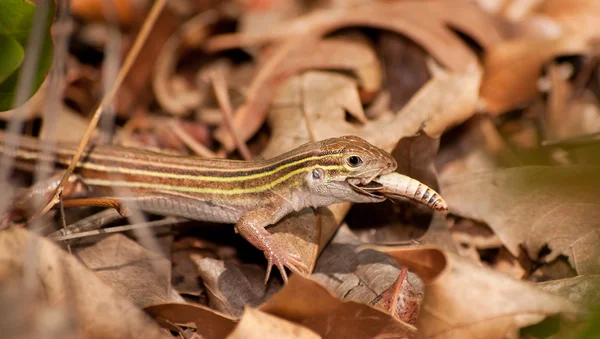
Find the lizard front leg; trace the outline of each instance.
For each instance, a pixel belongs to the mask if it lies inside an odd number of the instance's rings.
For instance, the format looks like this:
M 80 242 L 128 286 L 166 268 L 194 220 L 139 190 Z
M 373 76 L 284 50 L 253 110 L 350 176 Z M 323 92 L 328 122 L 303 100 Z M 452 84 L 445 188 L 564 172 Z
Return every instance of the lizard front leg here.
M 308 271 L 307 267 L 302 261 L 300 257 L 297 253 L 290 252 L 289 248 L 285 248 L 281 243 L 277 242 L 269 232 L 264 227 L 275 223 L 281 219 L 281 211 L 274 207 L 262 207 L 255 210 L 250 211 L 243 215 L 235 225 L 235 230 L 255 247 L 262 250 L 268 261 L 267 274 L 266 272 L 265 283 L 267 282 L 273 265 L 277 267 L 281 273 L 283 280 L 287 283 L 287 275 L 285 269 L 286 266 L 292 271 L 301 274 Z

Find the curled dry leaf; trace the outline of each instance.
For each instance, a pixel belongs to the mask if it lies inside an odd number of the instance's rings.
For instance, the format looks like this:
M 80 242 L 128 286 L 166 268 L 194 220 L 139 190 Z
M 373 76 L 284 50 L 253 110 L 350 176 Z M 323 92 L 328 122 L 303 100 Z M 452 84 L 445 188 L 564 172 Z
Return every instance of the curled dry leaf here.
M 526 38 L 502 42 L 490 48 L 485 56 L 484 69 L 484 75 L 481 86 L 481 92 L 482 108 L 493 114 L 500 114 L 527 104 L 539 93 L 537 82 L 544 65 L 554 58 L 562 55 L 585 54 L 590 48 L 590 41 L 581 35 L 565 35 L 555 39 L 539 38 Z
M 314 281 L 295 275 L 293 275 L 281 291 L 275 295 L 259 308 L 262 311 L 300 324 L 316 332 L 324 338 L 415 338 L 415 327 L 396 320 L 388 315 L 367 305 L 351 301 L 341 301 L 333 296 L 329 291 Z
M 570 319 L 577 315 L 579 311 L 575 305 L 559 296 L 544 291 L 534 285 L 514 279 L 505 275 L 477 265 L 454 254 L 444 252 L 435 248 L 397 248 L 383 247 L 378 249 L 392 256 L 399 263 L 406 266 L 420 276 L 425 285 L 425 296 L 418 319 L 419 338 L 502 338 L 520 328 L 539 322 L 548 316 L 561 314 Z
M 116 234 L 103 239 L 91 246 L 83 247 L 75 250 L 76 256 L 89 268 L 95 272 L 97 276 L 123 296 L 128 297 L 142 308 L 148 306 L 169 301 L 183 301 L 180 297 L 171 300 L 171 262 L 161 254 L 152 253 L 134 241 L 121 234 Z
M 442 179 L 441 186 L 452 213 L 487 223 L 494 231 L 515 258 L 519 256 L 519 246 L 524 245 L 530 258 L 537 258 L 541 250 L 547 245 L 551 252 L 542 259 L 547 262 L 552 261 L 562 254 L 568 256 L 571 263 L 580 275 L 600 272 L 600 248 L 598 244 L 600 233 L 598 229 L 600 217 L 600 182 L 598 175 L 600 168 L 593 166 L 543 167 L 525 167 L 475 173 Z
M 271 338 L 294 339 L 317 339 L 321 337 L 311 330 L 303 326 L 269 314 L 257 309 L 246 308 L 243 315 L 235 329 L 226 337 L 229 339 L 258 339 Z
M 24 229 L 14 228 L 0 232 L 0 281 L 6 281 L 18 277 L 19 287 L 36 286 L 40 289 L 39 293 L 28 296 L 34 298 L 42 298 L 39 302 L 45 302 L 59 309 L 73 309 L 76 315 L 75 326 L 77 331 L 87 338 L 168 338 L 149 317 L 130 301 L 120 295 L 104 283 L 91 271 L 70 255 L 46 239 L 40 238 Z M 33 265 L 39 269 L 28 277 L 36 281 L 24 281 L 22 273 Z M 24 258 L 31 258 L 32 262 L 24 262 Z
M 371 96 L 378 91 L 381 84 L 380 66 L 374 50 L 366 43 L 339 38 L 322 40 L 304 39 L 292 40 L 279 46 L 260 68 L 248 90 L 246 103 L 237 109 L 234 120 L 234 127 L 243 141 L 248 140 L 258 130 L 265 120 L 275 92 L 282 83 L 294 74 L 311 69 L 330 69 L 351 70 L 360 78 L 361 89 Z M 226 150 L 231 151 L 234 147 L 233 139 L 226 129 L 222 128 L 216 132 L 215 137 L 222 143 Z M 352 58 L 347 57 L 352 54 Z
M 351 26 L 366 26 L 393 31 L 406 36 L 415 41 L 437 59 L 440 63 L 454 71 L 463 71 L 477 62 L 477 56 L 447 27 L 450 26 L 470 36 L 485 48 L 502 40 L 500 33 L 493 25 L 491 19 L 473 3 L 459 0 L 450 1 L 426 1 L 371 2 L 363 6 L 316 11 L 310 14 L 284 24 L 273 27 L 270 31 L 257 34 L 234 34 L 215 37 L 208 42 L 207 48 L 213 50 L 283 41 L 305 36 L 320 37 L 340 29 Z
M 229 317 L 211 309 L 203 306 L 183 303 L 166 303 L 147 307 L 144 310 L 167 328 L 174 330 L 178 330 L 171 325 L 176 325 L 195 328 L 197 334 L 203 338 L 212 339 L 223 338 L 233 330 L 236 324 L 235 320 Z

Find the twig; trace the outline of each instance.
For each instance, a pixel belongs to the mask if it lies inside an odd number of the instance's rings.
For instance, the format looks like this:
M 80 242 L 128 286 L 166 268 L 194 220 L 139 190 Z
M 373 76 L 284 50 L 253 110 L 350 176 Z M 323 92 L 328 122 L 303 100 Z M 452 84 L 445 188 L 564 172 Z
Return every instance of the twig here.
M 98 124 L 100 118 L 105 107 L 111 103 L 116 95 L 117 91 L 120 87 L 138 55 L 149 34 L 165 4 L 167 0 L 156 0 L 137 37 L 132 47 L 127 56 L 111 90 L 106 93 L 103 99 L 97 108 L 89 124 L 85 134 L 80 143 L 75 154 L 64 175 L 54 195 L 48 204 L 40 211 L 39 216 L 46 214 L 56 203 L 58 198 L 64 187 L 64 186 L 80 159 L 84 149 L 87 145 L 91 136 Z
M 112 208 L 109 208 L 102 211 L 80 220 L 74 223 L 69 225 L 65 228 L 54 232 L 48 235 L 48 238 L 54 239 L 60 236 L 71 234 L 79 233 L 98 229 L 112 222 L 123 218 L 123 216 L 116 210 Z
M 246 145 L 239 136 L 235 128 L 233 121 L 233 115 L 226 83 L 224 76 L 221 72 L 213 72 L 211 76 L 212 83 L 215 94 L 223 115 L 223 122 L 229 131 L 236 146 L 242 157 L 246 160 L 251 160 L 252 157 Z
M 158 227 L 163 226 L 174 225 L 182 223 L 189 221 L 185 219 L 176 219 L 168 218 L 164 219 L 155 221 L 139 223 L 130 225 L 120 226 L 97 230 L 57 236 L 50 239 L 57 241 L 63 241 L 99 235 L 109 234 L 128 231 L 132 230 L 147 229 L 153 227 Z

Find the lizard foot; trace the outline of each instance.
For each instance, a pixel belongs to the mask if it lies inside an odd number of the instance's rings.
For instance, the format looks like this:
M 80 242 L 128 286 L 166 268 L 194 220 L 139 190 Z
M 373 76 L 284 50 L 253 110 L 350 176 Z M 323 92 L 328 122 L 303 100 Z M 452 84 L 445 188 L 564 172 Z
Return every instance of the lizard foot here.
M 272 242 L 271 245 L 264 250 L 264 254 L 268 261 L 267 272 L 266 271 L 265 284 L 266 284 L 270 276 L 272 266 L 274 265 L 278 268 L 285 283 L 287 283 L 288 279 L 285 267 L 287 267 L 292 271 L 301 275 L 306 275 L 309 269 L 298 254 L 294 253 L 290 253 L 290 250 L 281 245 L 277 244 L 277 242 Z

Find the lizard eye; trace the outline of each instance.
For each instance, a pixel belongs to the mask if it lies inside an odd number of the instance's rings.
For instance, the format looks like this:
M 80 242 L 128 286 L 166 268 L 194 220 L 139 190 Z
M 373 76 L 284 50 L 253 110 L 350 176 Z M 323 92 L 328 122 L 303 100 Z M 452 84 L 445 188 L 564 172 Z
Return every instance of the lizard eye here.
M 351 156 L 347 158 L 347 160 L 348 164 L 352 167 L 358 167 L 363 162 L 361 158 L 358 156 Z

